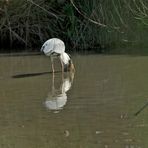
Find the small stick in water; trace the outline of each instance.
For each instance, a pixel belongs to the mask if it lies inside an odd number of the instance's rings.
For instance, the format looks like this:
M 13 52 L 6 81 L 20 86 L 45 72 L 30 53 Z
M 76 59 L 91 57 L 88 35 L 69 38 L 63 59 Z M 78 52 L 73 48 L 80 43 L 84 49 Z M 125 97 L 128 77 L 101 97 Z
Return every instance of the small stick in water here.
M 136 116 L 140 113 L 148 106 L 148 102 L 146 102 L 134 115 Z

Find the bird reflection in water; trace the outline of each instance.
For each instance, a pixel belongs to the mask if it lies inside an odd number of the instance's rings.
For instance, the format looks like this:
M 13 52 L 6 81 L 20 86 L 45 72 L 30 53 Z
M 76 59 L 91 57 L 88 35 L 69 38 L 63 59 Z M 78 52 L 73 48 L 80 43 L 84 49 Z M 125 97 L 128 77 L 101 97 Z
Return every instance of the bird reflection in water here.
M 53 113 L 59 113 L 63 108 L 66 105 L 67 101 L 67 91 L 69 91 L 72 85 L 74 77 L 74 72 L 69 72 L 71 73 L 65 73 L 62 77 L 58 77 L 58 75 L 56 76 L 57 75 L 52 75 L 52 83 L 51 90 L 48 94 L 46 99 L 44 103 L 46 108 L 50 111 L 53 111 Z

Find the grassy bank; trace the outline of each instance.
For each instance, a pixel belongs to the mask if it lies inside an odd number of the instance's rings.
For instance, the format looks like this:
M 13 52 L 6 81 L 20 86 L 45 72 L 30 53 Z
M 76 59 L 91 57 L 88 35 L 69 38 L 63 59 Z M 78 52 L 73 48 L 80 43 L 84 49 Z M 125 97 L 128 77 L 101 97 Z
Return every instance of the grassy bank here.
M 60 38 L 65 41 L 66 45 L 67 46 L 74 51 L 78 50 L 94 50 L 98 52 L 102 52 L 122 46 L 122 51 L 126 47 L 132 46 L 136 44 L 141 45 L 145 48 L 148 46 L 147 44 L 148 40 L 147 36 L 148 30 L 148 2 L 145 0 L 133 0 L 129 2 L 128 0 L 104 0 L 106 1 L 90 0 L 87 1 L 83 0 L 78 1 L 76 0 L 53 0 L 49 1 L 37 0 L 31 1 L 33 0 L 10 0 L 8 1 L 4 0 L 0 0 L 0 48 L 8 48 L 13 50 L 13 48 L 27 48 L 34 49 L 34 47 L 40 48 L 43 42 L 52 37 L 56 37 Z

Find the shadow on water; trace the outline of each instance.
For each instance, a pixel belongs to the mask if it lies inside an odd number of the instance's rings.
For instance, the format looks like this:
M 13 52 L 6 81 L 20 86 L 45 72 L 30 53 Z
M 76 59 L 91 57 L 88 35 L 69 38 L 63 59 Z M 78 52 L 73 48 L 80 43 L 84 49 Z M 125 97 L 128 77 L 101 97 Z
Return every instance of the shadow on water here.
M 23 74 L 13 75 L 12 78 L 24 78 L 29 77 L 40 76 L 41 75 L 52 74 L 52 72 L 41 72 L 39 73 L 29 73 Z M 60 73 L 60 71 L 56 71 L 55 73 Z

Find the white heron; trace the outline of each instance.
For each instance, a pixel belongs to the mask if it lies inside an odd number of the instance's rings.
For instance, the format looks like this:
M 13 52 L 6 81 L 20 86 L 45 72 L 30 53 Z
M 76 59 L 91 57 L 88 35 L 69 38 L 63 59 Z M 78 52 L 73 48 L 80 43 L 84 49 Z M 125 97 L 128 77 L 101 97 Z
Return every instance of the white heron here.
M 50 56 L 51 59 L 52 69 L 53 74 L 55 70 L 54 69 L 54 62 L 53 64 L 54 60 L 53 62 L 54 57 L 59 57 L 61 63 L 62 71 L 62 72 L 69 71 L 73 71 L 75 70 L 74 67 L 73 63 L 70 57 L 65 51 L 65 45 L 63 41 L 57 38 L 52 38 L 48 40 L 42 45 L 41 50 L 46 56 Z

